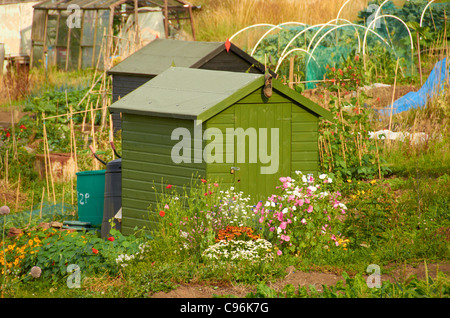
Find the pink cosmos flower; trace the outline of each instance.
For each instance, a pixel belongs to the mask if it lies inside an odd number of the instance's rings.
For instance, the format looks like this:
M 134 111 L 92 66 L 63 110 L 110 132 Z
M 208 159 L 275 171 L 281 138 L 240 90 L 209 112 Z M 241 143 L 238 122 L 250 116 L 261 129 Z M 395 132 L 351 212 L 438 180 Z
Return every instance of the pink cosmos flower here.
M 282 255 L 282 251 L 280 250 L 278 250 L 277 253 L 278 256 L 281 256 Z
M 285 229 L 286 229 L 287 222 L 281 222 L 280 227 L 280 228 L 284 230 Z
M 314 206 L 310 205 L 307 210 L 308 213 L 311 213 L 313 211 L 313 207 Z
M 169 209 L 169 205 L 167 203 L 164 207 L 165 209 Z

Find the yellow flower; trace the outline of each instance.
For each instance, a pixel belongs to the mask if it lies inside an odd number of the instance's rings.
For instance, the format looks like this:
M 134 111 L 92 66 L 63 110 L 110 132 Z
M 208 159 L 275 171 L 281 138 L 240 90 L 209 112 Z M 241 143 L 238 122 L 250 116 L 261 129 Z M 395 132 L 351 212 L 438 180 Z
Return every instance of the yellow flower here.
M 349 179 L 348 178 L 347 182 L 350 183 L 353 181 Z
M 375 178 L 374 180 L 370 181 L 371 184 L 375 184 L 376 182 Z

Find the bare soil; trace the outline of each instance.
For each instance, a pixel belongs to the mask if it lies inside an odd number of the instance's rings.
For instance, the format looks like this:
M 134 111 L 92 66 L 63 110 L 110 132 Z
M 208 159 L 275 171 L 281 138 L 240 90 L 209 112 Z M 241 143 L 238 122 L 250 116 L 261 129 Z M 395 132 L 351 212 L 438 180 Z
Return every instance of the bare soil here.
M 255 292 L 255 286 L 231 285 L 222 286 L 218 285 L 198 284 L 181 284 L 178 288 L 169 292 L 158 292 L 152 295 L 152 298 L 213 298 L 215 295 L 220 296 L 232 295 L 240 298 L 244 297 L 251 292 Z M 291 284 L 296 288 L 300 286 L 308 287 L 312 284 L 318 291 L 322 291 L 322 285 L 332 286 L 344 278 L 339 274 L 328 272 L 307 272 L 297 271 L 292 267 L 286 268 L 286 276 L 280 280 L 267 285 L 277 291 L 281 291 L 287 285 Z M 426 270 L 427 268 L 429 277 L 435 278 L 438 271 L 446 274 L 450 274 L 450 263 L 446 262 L 437 264 L 427 264 L 426 269 L 423 263 L 416 266 L 408 265 L 401 265 L 394 269 L 388 274 L 381 274 L 381 281 L 387 280 L 392 281 L 405 281 L 415 276 L 422 281 L 426 278 Z

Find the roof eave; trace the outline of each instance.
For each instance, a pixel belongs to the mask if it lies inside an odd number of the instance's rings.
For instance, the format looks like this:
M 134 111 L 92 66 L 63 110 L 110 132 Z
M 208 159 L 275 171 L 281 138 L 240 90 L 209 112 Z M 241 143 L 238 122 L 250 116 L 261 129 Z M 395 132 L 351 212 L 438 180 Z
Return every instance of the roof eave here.
M 294 100 L 308 109 L 320 117 L 330 121 L 334 121 L 332 113 L 327 110 L 299 93 L 290 88 L 287 87 L 278 80 L 273 80 L 272 83 L 273 88 L 279 91 L 290 98 Z

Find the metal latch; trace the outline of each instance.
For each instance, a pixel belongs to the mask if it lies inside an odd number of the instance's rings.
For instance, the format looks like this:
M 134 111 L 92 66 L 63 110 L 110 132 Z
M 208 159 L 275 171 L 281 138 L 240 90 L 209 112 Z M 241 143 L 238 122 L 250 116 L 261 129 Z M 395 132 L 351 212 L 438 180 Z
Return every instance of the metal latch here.
M 231 167 L 230 169 L 230 173 L 233 174 L 235 173 L 233 172 L 240 170 L 240 168 L 238 167 Z

